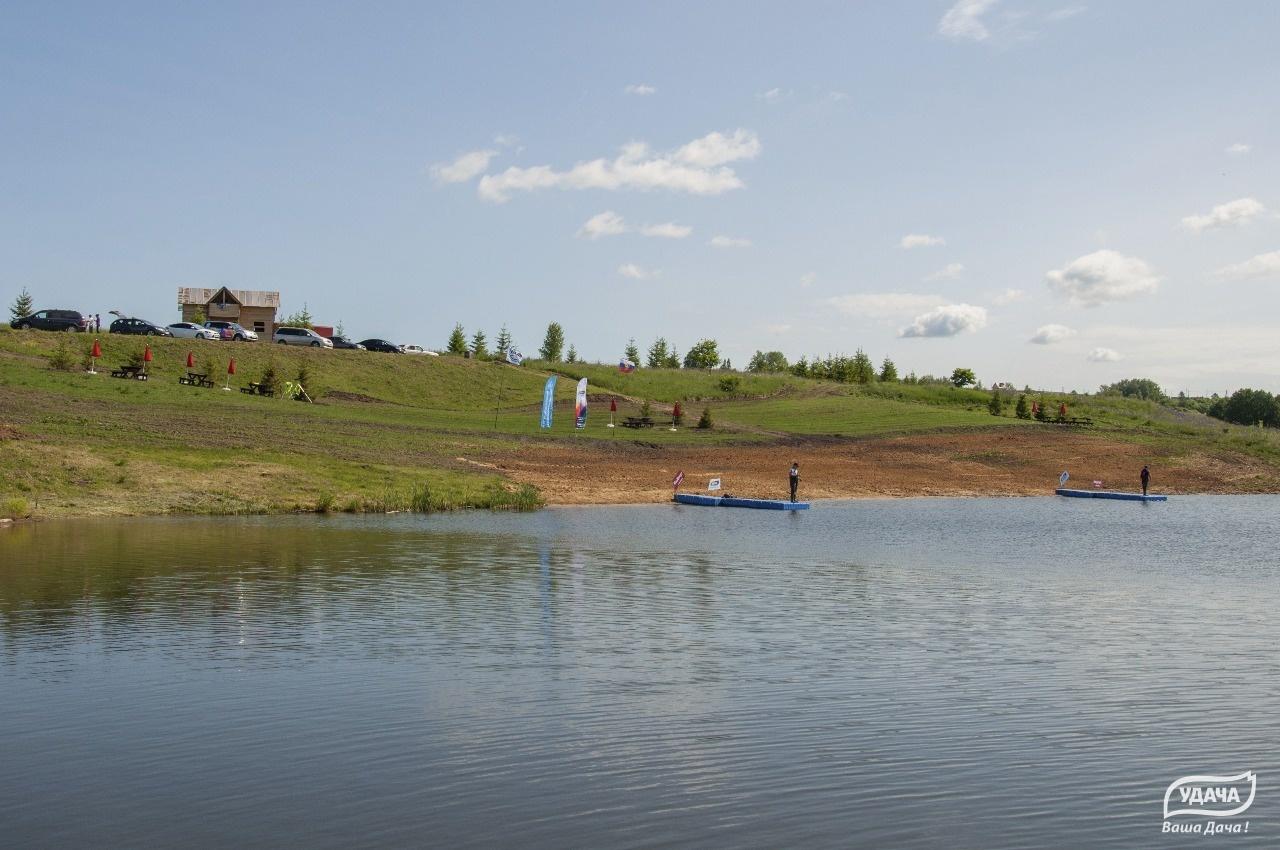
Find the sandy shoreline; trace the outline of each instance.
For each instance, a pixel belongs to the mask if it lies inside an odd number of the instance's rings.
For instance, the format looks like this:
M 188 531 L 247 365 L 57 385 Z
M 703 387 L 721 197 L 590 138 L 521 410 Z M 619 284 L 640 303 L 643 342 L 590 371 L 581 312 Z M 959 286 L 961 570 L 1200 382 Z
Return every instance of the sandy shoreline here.
M 1180 452 L 1177 447 L 1144 445 L 1096 434 L 1013 430 L 994 432 L 931 434 L 869 439 L 816 438 L 777 445 L 744 445 L 703 448 L 540 444 L 458 459 L 537 487 L 549 505 L 648 504 L 670 502 L 673 476 L 684 471 L 683 491 L 701 492 L 710 478 L 720 477 L 726 490 L 736 495 L 763 498 L 787 498 L 787 470 L 793 459 L 801 465 L 800 498 L 811 501 L 829 499 L 944 497 L 1011 497 L 1052 495 L 1061 471 L 1070 470 L 1073 482 L 1088 489 L 1096 479 L 1105 489 L 1138 490 L 1138 473 L 1144 464 L 1152 466 L 1152 491 L 1176 495 L 1280 493 L 1280 472 L 1247 454 L 1227 458 Z

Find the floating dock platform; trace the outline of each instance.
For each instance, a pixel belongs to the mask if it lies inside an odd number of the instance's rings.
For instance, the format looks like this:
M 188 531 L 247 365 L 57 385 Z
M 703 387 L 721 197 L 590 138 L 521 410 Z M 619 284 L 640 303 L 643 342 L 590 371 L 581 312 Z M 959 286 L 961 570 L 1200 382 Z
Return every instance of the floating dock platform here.
M 1091 490 L 1083 490 L 1059 488 L 1054 491 L 1058 496 L 1081 498 L 1088 498 L 1152 502 L 1160 502 L 1167 501 L 1167 495 L 1144 495 L 1140 493 L 1131 493 L 1111 491 Z
M 772 510 L 804 510 L 810 507 L 809 502 L 794 502 L 782 500 L 757 499 L 728 496 L 721 497 L 696 494 L 676 493 L 674 499 L 677 503 L 690 505 L 732 507 Z

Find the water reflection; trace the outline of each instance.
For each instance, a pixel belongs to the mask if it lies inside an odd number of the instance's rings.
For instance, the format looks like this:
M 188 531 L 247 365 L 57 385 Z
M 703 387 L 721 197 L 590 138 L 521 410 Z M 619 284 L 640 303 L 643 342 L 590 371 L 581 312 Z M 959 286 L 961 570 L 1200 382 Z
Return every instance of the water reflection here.
M 14 844 L 137 844 L 551 846 L 680 844 L 999 847 L 1160 846 L 1159 799 L 1169 781 L 1188 772 L 1256 769 L 1263 781 L 1280 767 L 1275 609 L 1280 589 L 1271 542 L 1280 528 L 1274 499 L 1179 500 L 1158 511 L 1094 510 L 1047 499 L 829 504 L 800 517 L 671 508 L 550 511 L 531 516 L 228 519 L 36 524 L 0 533 L 0 822 Z M 1247 845 L 1273 845 L 1276 802 L 1261 791 Z

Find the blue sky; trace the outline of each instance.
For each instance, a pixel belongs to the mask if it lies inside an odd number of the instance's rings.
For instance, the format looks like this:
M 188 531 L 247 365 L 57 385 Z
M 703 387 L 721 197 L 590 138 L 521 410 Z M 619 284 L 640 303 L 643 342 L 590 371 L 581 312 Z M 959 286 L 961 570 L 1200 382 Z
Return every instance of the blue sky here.
M 793 3 L 589 4 L 9 4 L 0 38 L 0 294 L 7 302 L 26 285 L 40 304 L 175 320 L 177 286 L 280 289 L 287 312 L 306 303 L 319 322 L 343 323 L 350 334 L 439 346 L 455 322 L 493 334 L 505 322 L 526 352 L 537 348 L 548 320 L 559 320 L 583 357 L 614 361 L 630 336 L 643 347 L 660 334 L 684 348 L 712 336 L 739 367 L 759 348 L 789 355 L 866 352 L 924 374 L 970 365 L 982 379 L 1087 390 L 1125 376 L 1153 376 L 1169 391 L 1224 392 L 1244 385 L 1280 390 L 1280 210 L 1278 114 L 1280 7 L 1273 3 L 1050 3 L 968 0 L 906 4 Z

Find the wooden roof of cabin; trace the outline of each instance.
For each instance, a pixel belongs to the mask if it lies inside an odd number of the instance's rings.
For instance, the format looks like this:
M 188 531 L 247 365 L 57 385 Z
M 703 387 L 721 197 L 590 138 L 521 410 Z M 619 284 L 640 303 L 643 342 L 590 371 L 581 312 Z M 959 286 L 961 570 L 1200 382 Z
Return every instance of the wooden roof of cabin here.
M 266 291 L 229 289 L 226 291 L 243 307 L 261 307 L 278 309 L 280 305 L 280 293 L 276 291 Z M 223 287 L 208 288 L 186 287 L 180 287 L 178 291 L 179 305 L 204 305 L 210 303 L 222 291 Z

